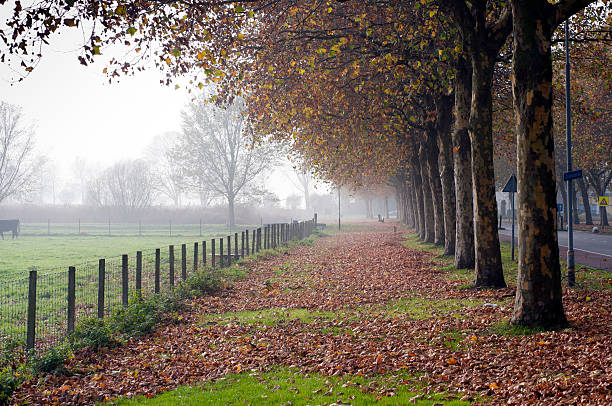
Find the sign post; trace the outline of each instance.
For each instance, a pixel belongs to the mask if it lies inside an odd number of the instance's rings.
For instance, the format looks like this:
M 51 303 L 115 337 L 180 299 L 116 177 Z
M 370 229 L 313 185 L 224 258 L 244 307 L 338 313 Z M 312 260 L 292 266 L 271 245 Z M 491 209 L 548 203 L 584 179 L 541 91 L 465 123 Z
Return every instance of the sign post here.
M 514 194 L 517 190 L 517 179 L 515 175 L 516 174 L 512 174 L 508 180 L 502 191 L 510 194 L 511 201 L 512 219 L 511 245 L 511 260 L 514 261 L 514 249 L 515 245 L 514 240 L 515 233 L 514 229 L 515 223 L 515 213 L 514 198 Z

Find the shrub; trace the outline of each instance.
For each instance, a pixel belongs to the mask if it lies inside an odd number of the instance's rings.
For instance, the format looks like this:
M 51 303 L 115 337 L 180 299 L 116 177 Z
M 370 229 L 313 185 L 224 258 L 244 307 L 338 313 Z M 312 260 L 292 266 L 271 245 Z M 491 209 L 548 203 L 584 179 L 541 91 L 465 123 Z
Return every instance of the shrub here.
M 12 369 L 8 367 L 0 370 L 0 405 L 7 405 L 11 396 L 16 389 L 23 380 L 23 376 Z
M 28 363 L 35 375 L 42 373 L 51 373 L 63 369 L 63 365 L 69 355 L 69 349 L 65 346 L 56 346 L 49 349 L 40 355 L 35 355 L 31 356 Z
M 76 350 L 77 349 L 88 347 L 95 351 L 101 348 L 107 347 L 111 347 L 117 344 L 118 342 L 113 335 L 113 331 L 106 321 L 93 317 L 84 319 L 78 323 L 73 334 L 68 338 L 71 348 Z
M 112 326 L 120 333 L 130 337 L 134 337 L 149 333 L 160 319 L 158 300 L 151 298 L 142 299 L 138 296 L 134 296 L 127 306 L 121 307 L 114 311 L 111 320 Z
M 221 289 L 223 283 L 219 271 L 207 267 L 199 270 L 193 274 L 186 280 L 180 283 L 180 284 L 175 291 L 178 298 L 183 299 L 215 294 Z

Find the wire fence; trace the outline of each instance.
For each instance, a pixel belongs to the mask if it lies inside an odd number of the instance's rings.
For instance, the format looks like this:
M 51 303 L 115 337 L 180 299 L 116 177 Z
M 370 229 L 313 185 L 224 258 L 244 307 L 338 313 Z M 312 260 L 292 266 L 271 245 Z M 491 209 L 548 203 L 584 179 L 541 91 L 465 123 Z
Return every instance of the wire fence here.
M 73 331 L 79 321 L 89 317 L 105 318 L 120 307 L 128 304 L 129 297 L 137 291 L 144 296 L 168 293 L 179 283 L 204 265 L 217 268 L 227 266 L 239 259 L 264 249 L 275 248 L 294 239 L 302 239 L 310 236 L 316 225 L 316 219 L 301 222 L 269 224 L 259 228 L 245 230 L 221 238 L 169 246 L 153 250 L 137 251 L 135 255 L 125 255 L 92 261 L 62 269 L 56 269 L 43 272 L 32 270 L 28 276 L 0 282 L 0 337 L 10 337 L 24 342 L 27 349 L 44 349 L 57 344 Z

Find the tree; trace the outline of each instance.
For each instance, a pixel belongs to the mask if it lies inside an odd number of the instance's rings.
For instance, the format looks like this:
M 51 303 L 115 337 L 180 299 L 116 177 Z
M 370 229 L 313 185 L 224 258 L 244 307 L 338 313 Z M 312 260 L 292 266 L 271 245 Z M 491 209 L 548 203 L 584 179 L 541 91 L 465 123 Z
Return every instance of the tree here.
M 200 182 L 213 192 L 224 197 L 228 204 L 228 223 L 231 228 L 235 226 L 235 203 L 240 196 L 249 194 L 248 187 L 262 177 L 265 171 L 273 167 L 277 159 L 277 150 L 270 144 L 253 144 L 249 145 L 245 136 L 248 130 L 244 99 L 237 98 L 231 103 L 216 105 L 201 97 L 182 111 L 183 125 L 183 132 L 179 138 L 178 146 L 175 151 L 183 166 L 184 173 L 196 182 Z
M 101 175 L 89 182 L 88 187 L 88 199 L 90 203 L 100 207 L 114 207 L 119 209 L 125 214 L 129 215 L 148 207 L 152 204 L 154 197 L 154 184 L 153 177 L 148 165 L 142 160 L 132 160 L 119 162 L 106 169 Z
M 155 190 L 172 201 L 175 207 L 180 207 L 183 195 L 187 188 L 184 175 L 181 166 L 175 158 L 174 150 L 179 134 L 174 132 L 168 132 L 161 135 L 156 136 L 146 150 L 145 155 L 153 174 Z M 197 187 L 192 188 L 197 190 Z
M 32 130 L 23 127 L 22 123 L 21 108 L 4 102 L 0 102 L 0 203 L 8 197 L 16 197 L 30 192 L 34 186 L 36 169 L 40 161 L 35 160 L 33 153 L 33 135 Z

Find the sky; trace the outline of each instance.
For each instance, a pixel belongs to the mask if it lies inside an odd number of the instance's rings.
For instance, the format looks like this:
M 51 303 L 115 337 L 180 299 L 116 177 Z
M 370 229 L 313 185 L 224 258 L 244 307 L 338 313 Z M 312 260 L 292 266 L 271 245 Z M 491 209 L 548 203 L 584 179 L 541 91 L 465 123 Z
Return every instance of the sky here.
M 77 156 L 103 167 L 119 160 L 142 157 L 147 146 L 155 136 L 167 132 L 181 130 L 180 112 L 193 97 L 184 86 L 178 89 L 159 84 L 163 74 L 153 68 L 130 76 L 121 77 L 119 81 L 109 84 L 106 75 L 102 72 L 105 66 L 104 58 L 87 67 L 79 65 L 77 49 L 82 41 L 75 30 L 61 33 L 44 49 L 42 60 L 30 75 L 20 82 L 13 81 L 16 76 L 7 65 L 0 64 L 0 100 L 21 106 L 23 110 L 24 122 L 34 126 L 37 151 L 51 159 L 60 179 L 70 176 L 69 169 Z M 282 199 L 298 191 L 288 182 L 285 174 L 276 171 L 269 177 L 268 188 Z M 102 56 L 110 54 L 115 50 L 105 49 Z

